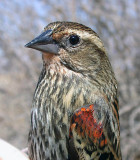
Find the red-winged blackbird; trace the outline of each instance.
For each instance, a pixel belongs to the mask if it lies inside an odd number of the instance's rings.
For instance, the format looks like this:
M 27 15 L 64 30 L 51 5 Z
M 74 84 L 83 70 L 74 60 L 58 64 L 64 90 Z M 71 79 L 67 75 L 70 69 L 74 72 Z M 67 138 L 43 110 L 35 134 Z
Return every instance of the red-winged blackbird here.
M 117 91 L 117 83 L 105 49 L 98 35 L 91 29 L 81 24 L 70 22 L 54 22 L 45 27 L 44 32 L 39 36 L 27 44 L 26 47 L 36 49 L 42 51 L 43 63 L 43 67 L 34 95 L 31 114 L 31 124 L 29 136 L 29 155 L 31 160 L 121 160 L 120 141 L 120 134 Z

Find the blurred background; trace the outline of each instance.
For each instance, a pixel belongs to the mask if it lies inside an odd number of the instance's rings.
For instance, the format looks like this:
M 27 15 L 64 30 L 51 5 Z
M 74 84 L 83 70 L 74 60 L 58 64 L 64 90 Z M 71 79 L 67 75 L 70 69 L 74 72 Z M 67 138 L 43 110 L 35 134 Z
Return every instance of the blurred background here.
M 87 25 L 97 32 L 103 41 L 108 53 L 118 81 L 119 87 L 120 113 L 121 137 L 121 146 L 123 158 L 125 160 L 140 160 L 140 71 L 140 1 L 138 0 L 82 0 L 78 1 L 74 0 L 31 0 L 33 1 L 26 0 L 22 1 L 16 0 L 0 0 L 0 137 L 9 142 L 20 149 L 21 149 L 27 146 L 27 141 L 30 119 L 30 112 L 33 94 L 42 66 L 42 61 L 40 52 L 33 50 L 27 49 L 23 46 L 40 33 L 47 24 L 53 21 L 75 21 Z

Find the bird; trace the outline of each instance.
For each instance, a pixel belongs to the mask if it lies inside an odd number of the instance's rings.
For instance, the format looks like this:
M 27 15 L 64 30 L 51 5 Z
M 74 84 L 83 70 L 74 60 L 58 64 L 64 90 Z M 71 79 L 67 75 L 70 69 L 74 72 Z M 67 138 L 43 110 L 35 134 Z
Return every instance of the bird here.
M 34 93 L 31 112 L 31 120 L 28 140 L 29 156 L 31 160 L 122 160 L 120 145 L 120 134 L 119 111 L 117 81 L 108 57 L 108 54 L 103 43 L 97 33 L 90 28 L 82 24 L 76 22 L 58 21 L 50 23 L 46 26 L 41 34 L 25 45 L 25 47 L 41 51 L 42 55 L 43 65 L 41 73 Z

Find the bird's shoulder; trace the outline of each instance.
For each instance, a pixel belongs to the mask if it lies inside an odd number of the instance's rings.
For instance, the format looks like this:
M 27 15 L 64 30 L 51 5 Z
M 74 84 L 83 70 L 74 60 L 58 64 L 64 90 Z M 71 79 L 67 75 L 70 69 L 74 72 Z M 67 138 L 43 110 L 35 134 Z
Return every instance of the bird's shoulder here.
M 120 153 L 119 128 L 119 127 L 116 121 L 116 117 L 114 117 L 114 114 L 109 111 L 108 110 L 105 106 L 100 105 L 97 103 L 94 104 L 92 104 L 81 107 L 75 111 L 71 118 L 69 134 L 69 138 L 72 142 L 73 140 L 73 145 L 81 159 L 83 158 L 87 159 L 91 158 L 96 159 L 101 159 L 102 156 L 107 157 L 104 159 L 114 159 L 119 160 L 121 156 Z

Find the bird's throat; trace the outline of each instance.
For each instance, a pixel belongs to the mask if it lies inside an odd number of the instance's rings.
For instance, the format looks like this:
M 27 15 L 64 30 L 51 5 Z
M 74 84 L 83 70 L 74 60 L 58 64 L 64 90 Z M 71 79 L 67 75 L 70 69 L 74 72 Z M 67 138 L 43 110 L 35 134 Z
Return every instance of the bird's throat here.
M 47 53 L 43 52 L 42 55 L 43 61 L 44 61 L 46 65 L 57 63 L 61 62 L 60 61 L 59 57 L 56 55 L 51 53 Z

